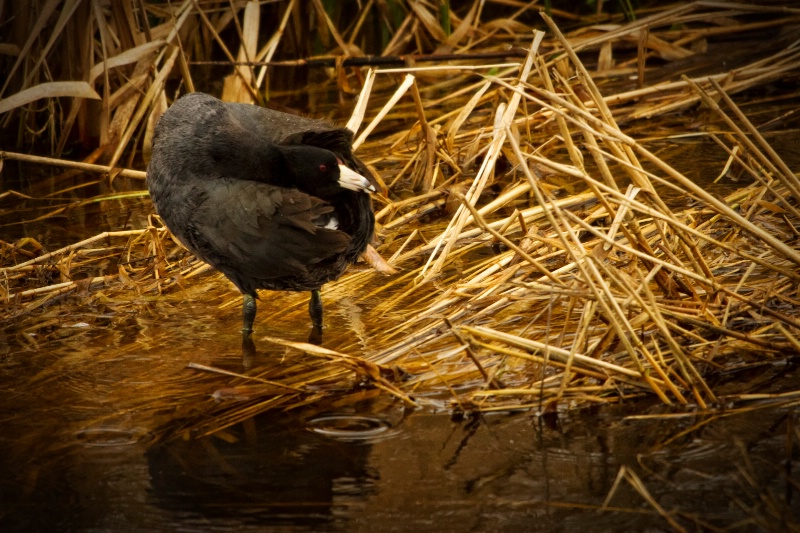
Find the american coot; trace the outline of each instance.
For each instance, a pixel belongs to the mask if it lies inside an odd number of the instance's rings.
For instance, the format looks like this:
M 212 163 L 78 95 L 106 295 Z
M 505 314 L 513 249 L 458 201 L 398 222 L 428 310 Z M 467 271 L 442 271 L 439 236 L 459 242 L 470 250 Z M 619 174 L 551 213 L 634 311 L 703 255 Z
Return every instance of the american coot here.
M 148 187 L 155 208 L 172 233 L 193 253 L 226 275 L 243 294 L 243 334 L 251 334 L 256 313 L 257 289 L 311 291 L 309 311 L 313 327 L 319 336 L 322 326 L 322 304 L 318 290 L 325 283 L 336 279 L 364 251 L 373 234 L 374 218 L 369 194 L 376 188 L 363 164 L 352 153 L 352 132 L 318 121 L 246 104 L 225 103 L 207 94 L 191 93 L 177 100 L 160 119 L 154 133 L 152 155 L 147 174 Z

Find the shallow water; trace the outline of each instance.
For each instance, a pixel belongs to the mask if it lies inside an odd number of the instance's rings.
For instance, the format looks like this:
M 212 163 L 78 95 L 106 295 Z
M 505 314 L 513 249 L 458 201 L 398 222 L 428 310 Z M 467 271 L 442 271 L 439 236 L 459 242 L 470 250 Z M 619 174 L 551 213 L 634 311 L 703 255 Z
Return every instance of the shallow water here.
M 456 422 L 446 415 L 419 412 L 405 416 L 397 406 L 385 406 L 377 413 L 369 412 L 376 406 L 363 405 L 337 415 L 334 432 L 318 430 L 331 422 L 328 414 L 304 423 L 287 417 L 259 417 L 217 436 L 198 440 L 176 441 L 146 449 L 132 435 L 111 431 L 84 432 L 65 450 L 19 458 L 5 450 L 0 461 L 3 530 L 120 531 L 368 531 L 478 531 L 671 530 L 670 526 L 626 480 L 609 496 L 622 465 L 636 473 L 652 496 L 675 522 L 691 528 L 695 523 L 729 527 L 734 531 L 780 530 L 798 522 L 800 503 L 795 484 L 800 472 L 797 446 L 787 450 L 787 435 L 797 432 L 795 409 L 775 409 L 717 418 L 700 415 L 676 419 L 625 420 L 626 412 L 664 414 L 662 407 L 604 407 L 546 419 L 526 414 L 495 414 Z M 608 497 L 608 510 L 597 510 Z M 676 438 L 669 446 L 660 445 L 670 437 Z M 681 432 L 703 422 L 694 431 Z

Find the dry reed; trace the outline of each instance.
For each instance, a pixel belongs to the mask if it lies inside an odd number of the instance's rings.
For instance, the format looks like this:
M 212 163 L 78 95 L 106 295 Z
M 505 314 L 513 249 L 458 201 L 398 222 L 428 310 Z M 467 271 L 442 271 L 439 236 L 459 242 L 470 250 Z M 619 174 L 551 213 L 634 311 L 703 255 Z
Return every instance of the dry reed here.
M 470 411 L 546 409 L 653 395 L 666 404 L 695 405 L 704 410 L 724 402 L 753 403 L 753 396 L 721 397 L 707 381 L 715 372 L 759 361 L 775 361 L 800 354 L 800 247 L 798 243 L 800 182 L 730 96 L 787 76 L 797 79 L 800 49 L 792 39 L 733 70 L 647 84 L 647 62 L 680 60 L 701 51 L 711 36 L 795 25 L 800 10 L 702 2 L 663 9 L 631 23 L 585 27 L 564 35 L 549 16 L 532 36 L 521 21 L 524 5 L 507 17 L 482 21 L 479 1 L 461 18 L 451 12 L 449 33 L 439 24 L 432 1 L 410 0 L 381 53 L 408 58 L 431 51 L 463 55 L 496 52 L 509 43 L 527 50 L 520 63 L 476 64 L 454 59 L 430 68 L 360 69 L 337 62 L 319 85 L 309 84 L 308 101 L 315 107 L 323 87 L 334 87 L 343 98 L 361 95 L 348 127 L 357 132 L 358 152 L 387 184 L 389 194 L 376 200 L 380 254 L 400 273 L 390 277 L 366 269 L 356 270 L 325 288 L 324 297 L 355 295 L 365 312 L 366 339 L 335 339 L 335 350 L 271 338 L 255 339 L 326 361 L 320 365 L 286 362 L 281 375 L 222 373 L 213 400 L 201 406 L 202 418 L 177 410 L 194 434 L 211 434 L 264 411 L 294 409 L 339 395 L 346 398 L 355 384 L 365 382 L 406 403 Z M 258 49 L 259 20 L 254 2 L 186 2 L 169 4 L 141 2 L 147 17 L 127 3 L 106 13 L 75 1 L 62 9 L 44 47 L 38 38 L 53 18 L 54 2 L 38 2 L 28 21 L 36 31 L 19 41 L 16 60 L 2 90 L 6 124 L 17 123 L 22 138 L 35 122 L 45 122 L 56 162 L 7 151 L 0 158 L 69 166 L 118 178 L 139 178 L 137 153 L 146 153 L 156 119 L 176 93 L 201 86 L 192 61 L 216 45 L 235 66 L 221 89 L 228 100 L 261 102 L 282 92 L 275 78 L 282 42 L 300 40 L 304 14 L 294 1 L 276 8 L 278 25 L 265 45 Z M 32 237 L 2 244 L 1 319 L 31 326 L 38 308 L 76 303 L 75 296 L 103 288 L 104 294 L 158 294 L 189 283 L 207 267 L 189 257 L 157 222 L 132 231 L 107 232 L 46 254 Z M 693 183 L 621 126 L 701 104 L 728 128 L 713 137 L 754 182 L 722 198 Z M 361 57 L 377 37 L 366 32 L 363 17 L 351 25 L 336 24 L 320 2 L 312 2 L 325 57 Z M 73 36 L 91 75 L 69 86 L 53 85 L 45 61 L 29 64 L 31 47 L 44 59 L 62 31 Z M 76 127 L 81 137 L 100 130 L 99 166 L 58 159 Z M 118 271 L 74 280 L 73 272 L 109 255 L 120 259 Z M 77 29 L 80 9 L 101 36 L 100 47 Z M 638 74 L 638 88 L 615 91 L 611 77 Z M 669 189 L 692 201 L 671 208 L 659 192 Z M 614 50 L 636 50 L 635 58 L 615 64 Z M 584 62 L 589 52 L 597 54 L 599 71 L 589 72 Z M 239 300 L 232 292 L 222 308 L 234 308 Z M 31 107 L 33 98 L 47 102 L 45 112 Z M 240 49 L 224 46 L 233 31 Z M 640 480 L 623 471 L 619 474 L 635 486 Z M 301 305 L 291 305 L 286 315 L 303 313 Z M 85 98 L 99 100 L 94 115 Z M 66 209 L 67 203 L 38 217 Z

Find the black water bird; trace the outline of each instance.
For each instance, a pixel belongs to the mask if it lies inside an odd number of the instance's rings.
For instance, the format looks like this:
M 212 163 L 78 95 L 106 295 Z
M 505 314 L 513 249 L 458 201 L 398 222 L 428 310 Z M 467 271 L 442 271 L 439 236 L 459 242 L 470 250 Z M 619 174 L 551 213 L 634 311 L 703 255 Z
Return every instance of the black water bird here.
M 252 333 L 258 289 L 310 291 L 309 313 L 316 336 L 321 334 L 323 310 L 319 290 L 324 283 L 337 279 L 366 248 L 373 235 L 374 217 L 369 194 L 377 189 L 370 173 L 352 152 L 352 131 L 325 123 L 248 104 L 226 103 L 204 93 L 191 93 L 177 100 L 161 117 L 155 129 L 151 159 L 146 177 L 154 207 L 171 232 L 194 254 L 226 275 L 243 294 L 243 335 Z

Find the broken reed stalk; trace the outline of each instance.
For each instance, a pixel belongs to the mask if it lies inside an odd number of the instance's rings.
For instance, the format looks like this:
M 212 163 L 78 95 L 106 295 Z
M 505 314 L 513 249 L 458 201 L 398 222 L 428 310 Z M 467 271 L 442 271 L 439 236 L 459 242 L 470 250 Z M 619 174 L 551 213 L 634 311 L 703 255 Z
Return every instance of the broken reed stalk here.
M 12 272 L 24 268 L 28 266 L 47 262 L 54 258 L 98 241 L 115 237 L 121 237 L 138 236 L 149 232 L 149 228 L 142 230 L 135 230 L 112 232 L 104 232 L 79 242 L 75 243 L 54 251 L 40 255 L 33 259 L 7 267 L 3 268 L 3 272 Z M 166 228 L 162 228 L 160 232 L 166 232 Z
M 403 81 L 391 97 L 377 115 L 364 130 L 353 143 L 353 151 L 357 150 L 360 145 L 364 142 L 367 137 L 377 126 L 380 122 L 389 112 L 405 93 L 414 82 L 414 76 L 408 74 Z
M 62 159 L 4 151 L 0 151 L 0 165 L 6 159 L 45 165 L 76 169 L 88 172 L 99 173 L 137 179 L 146 179 L 146 172 L 135 170 L 115 167 L 104 165 L 98 165 Z
M 467 222 L 467 210 L 461 205 L 453 217 L 448 228 L 437 241 L 432 253 L 420 275 L 420 282 L 430 281 L 432 277 L 440 271 L 450 250 L 455 242 L 454 236 L 459 234 Z M 466 195 L 467 201 L 474 205 L 480 196 L 494 167 L 506 134 L 504 129 L 497 127 L 492 143 L 477 175 Z M 521 68 L 519 76 L 520 82 L 524 82 L 529 76 L 539 46 L 544 36 L 543 32 L 535 31 L 533 40 L 527 58 Z M 502 125 L 508 125 L 516 113 L 520 98 L 518 94 L 514 92 L 500 119 Z

